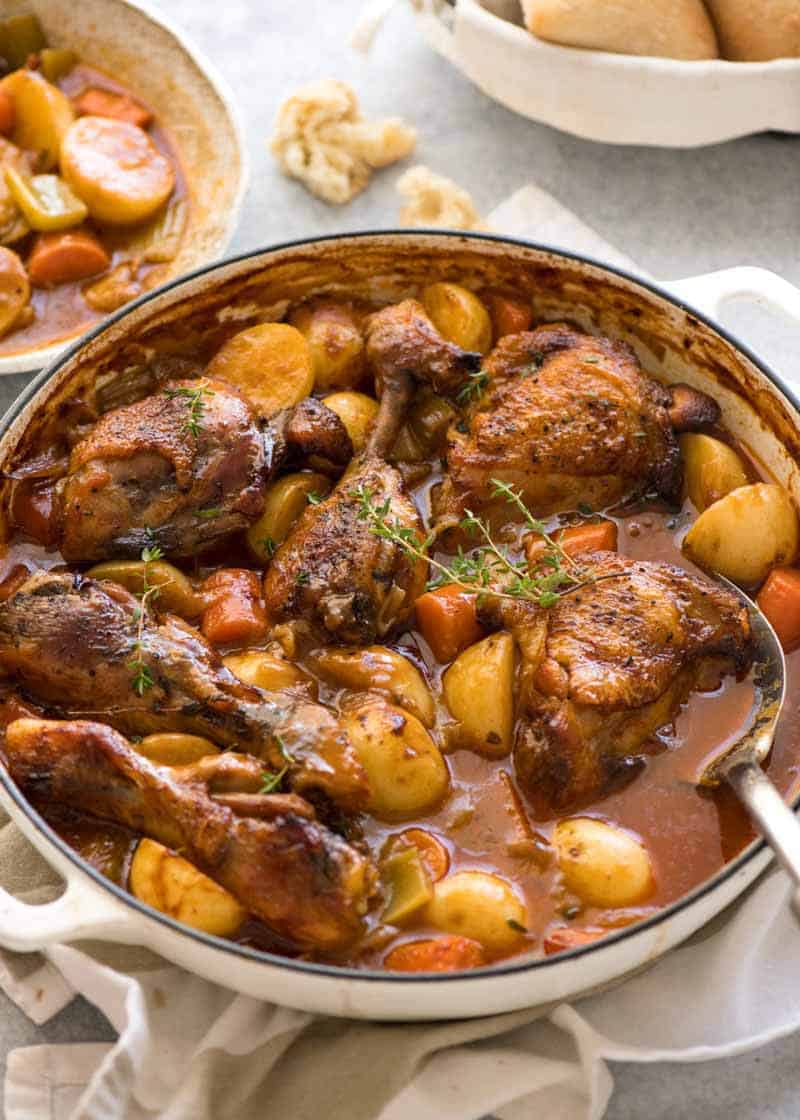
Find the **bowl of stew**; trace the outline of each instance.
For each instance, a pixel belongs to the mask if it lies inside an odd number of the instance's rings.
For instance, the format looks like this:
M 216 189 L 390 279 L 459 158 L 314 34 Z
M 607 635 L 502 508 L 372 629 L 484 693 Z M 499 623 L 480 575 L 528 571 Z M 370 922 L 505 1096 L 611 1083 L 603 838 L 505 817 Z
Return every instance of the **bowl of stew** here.
M 720 573 L 756 596 L 787 648 L 789 698 L 766 769 L 788 801 L 797 796 L 800 611 L 797 402 L 785 384 L 739 342 L 667 291 L 584 258 L 489 235 L 393 232 L 344 235 L 270 248 L 195 272 L 113 315 L 40 376 L 4 420 L 0 621 L 2 757 L 0 798 L 16 823 L 68 882 L 64 896 L 36 911 L 0 896 L 0 941 L 18 949 L 86 935 L 139 943 L 231 988 L 311 1011 L 380 1019 L 471 1017 L 574 996 L 626 975 L 677 945 L 738 896 L 766 865 L 769 854 L 729 792 L 697 785 L 704 763 L 745 728 L 755 700 L 747 612 L 715 576 Z
M 27 5 L 0 4 L 0 373 L 42 368 L 72 339 L 113 311 L 161 283 L 220 254 L 233 232 L 247 174 L 235 108 L 220 76 L 156 15 L 126 0 L 93 0 L 85 5 L 33 0 Z

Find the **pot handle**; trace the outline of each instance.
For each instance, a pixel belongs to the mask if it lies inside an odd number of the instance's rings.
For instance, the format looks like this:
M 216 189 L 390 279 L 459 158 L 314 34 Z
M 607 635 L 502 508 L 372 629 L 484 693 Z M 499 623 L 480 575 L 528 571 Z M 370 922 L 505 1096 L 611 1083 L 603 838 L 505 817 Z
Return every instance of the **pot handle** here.
M 761 305 L 781 313 L 795 324 L 800 324 L 800 289 L 773 272 L 757 267 L 745 266 L 720 271 L 682 280 L 664 283 L 664 287 L 691 311 L 692 307 L 715 318 L 726 301 L 739 297 L 750 297 Z

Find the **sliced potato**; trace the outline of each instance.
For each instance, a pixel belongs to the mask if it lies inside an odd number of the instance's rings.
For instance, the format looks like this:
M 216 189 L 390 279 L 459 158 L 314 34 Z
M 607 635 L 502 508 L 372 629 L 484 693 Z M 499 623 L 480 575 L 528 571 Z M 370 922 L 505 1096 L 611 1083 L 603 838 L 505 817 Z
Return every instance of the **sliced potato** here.
M 20 258 L 13 250 L 0 245 L 0 337 L 12 329 L 29 303 L 30 297 L 30 285 L 28 275 Z
M 377 401 L 363 393 L 352 391 L 342 391 L 323 398 L 323 403 L 340 417 L 350 437 L 356 455 L 364 450 L 378 411 Z
M 70 125 L 62 141 L 60 159 L 62 176 L 73 191 L 86 205 L 92 218 L 105 223 L 123 225 L 141 222 L 150 217 L 165 203 L 175 187 L 175 173 L 171 162 L 156 146 L 148 134 L 136 125 L 120 120 L 85 115 Z
M 145 737 L 139 742 L 133 744 L 136 751 L 158 765 L 180 766 L 189 765 L 205 757 L 220 753 L 220 748 L 204 737 L 181 733 L 155 733 Z
M 551 840 L 557 853 L 558 862 L 566 887 L 587 904 L 605 908 L 633 906 L 652 894 L 655 884 L 650 856 L 642 843 L 627 831 L 600 820 L 585 817 L 558 821 Z
M 294 525 L 309 504 L 309 495 L 323 497 L 329 493 L 331 486 L 330 480 L 324 475 L 313 472 L 298 472 L 283 477 L 268 488 L 263 512 L 247 531 L 248 546 L 255 557 L 264 564 L 268 563 L 277 547 L 285 540 Z
M 11 97 L 14 103 L 15 122 L 11 137 L 12 141 L 21 148 L 38 152 L 40 169 L 46 171 L 55 167 L 59 161 L 63 141 L 76 116 L 70 100 L 60 89 L 46 80 L 36 70 L 23 69 L 16 70 L 3 79 L 0 85 Z
M 146 838 L 140 841 L 131 864 L 129 883 L 130 890 L 136 897 L 163 913 L 193 928 L 218 936 L 230 936 L 236 932 L 247 917 L 247 912 L 231 894 L 197 869 L 189 862 L 155 841 Z
M 797 511 L 788 493 L 783 487 L 773 484 L 757 483 L 735 489 L 706 509 L 690 529 L 683 541 L 683 550 L 690 559 L 706 570 L 719 573 L 743 586 L 755 586 L 764 580 L 772 567 L 792 564 L 797 556 L 800 533 Z
M 503 757 L 511 750 L 514 716 L 514 640 L 508 632 L 498 632 L 471 646 L 459 655 L 444 675 L 443 682 L 444 697 L 451 714 L 459 722 L 458 739 L 473 749 L 491 757 Z
M 158 587 L 158 592 L 153 601 L 154 607 L 159 611 L 176 614 L 188 619 L 196 618 L 204 609 L 204 599 L 195 591 L 186 575 L 173 565 L 165 561 L 107 561 L 94 566 L 86 574 L 92 578 L 117 582 L 135 595 L 142 595 L 145 589 L 145 576 L 149 587 Z
M 716 501 L 739 487 L 747 485 L 749 481 L 742 460 L 733 448 L 719 440 L 702 433 L 686 433 L 679 438 L 684 464 L 684 481 L 686 493 L 698 511 L 702 512 Z
M 477 870 L 463 870 L 447 876 L 433 885 L 433 898 L 424 911 L 425 919 L 437 929 L 447 933 L 463 936 L 479 942 L 491 952 L 507 952 L 518 946 L 527 929 L 528 919 L 526 906 L 509 882 L 497 875 Z
M 229 670 L 243 682 L 266 691 L 277 691 L 293 687 L 302 686 L 315 692 L 313 679 L 291 662 L 264 651 L 251 651 L 228 655 L 222 659 Z
M 488 310 L 480 299 L 472 292 L 460 285 L 448 282 L 439 282 L 426 287 L 422 294 L 422 302 L 430 318 L 439 332 L 447 339 L 463 349 L 484 354 L 490 350 L 492 342 L 492 325 Z
M 207 369 L 207 376 L 225 380 L 241 391 L 263 417 L 267 418 L 302 401 L 312 392 L 314 385 L 313 363 L 309 344 L 297 328 L 285 323 L 266 323 L 251 327 L 237 333 L 226 342 L 212 359 Z
M 314 370 L 315 387 L 319 390 L 344 389 L 352 388 L 364 378 L 366 367 L 364 338 L 355 316 L 347 305 L 330 300 L 321 300 L 313 304 L 302 305 L 293 312 L 288 321 L 307 338 L 311 353 Z
M 357 690 L 370 690 L 384 694 L 395 704 L 416 716 L 424 725 L 432 726 L 435 718 L 435 707 L 432 695 L 422 674 L 414 664 L 398 652 L 382 646 L 371 646 L 354 650 L 333 647 L 320 650 L 311 655 L 311 664 L 325 680 L 345 688 Z
M 449 773 L 442 755 L 423 725 L 416 717 L 389 703 L 377 694 L 370 694 L 345 705 L 342 714 L 342 724 L 362 763 L 369 779 L 370 796 L 367 808 L 376 817 L 389 820 L 401 820 L 415 817 L 435 807 L 445 796 L 449 787 Z

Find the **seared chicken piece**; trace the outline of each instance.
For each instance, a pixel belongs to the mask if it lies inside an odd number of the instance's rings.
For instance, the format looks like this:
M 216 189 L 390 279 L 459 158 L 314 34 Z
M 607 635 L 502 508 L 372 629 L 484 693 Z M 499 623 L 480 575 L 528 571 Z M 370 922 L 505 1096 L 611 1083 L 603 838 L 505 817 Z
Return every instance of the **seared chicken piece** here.
M 208 792 L 202 781 L 177 769 L 156 766 L 134 751 L 121 735 L 102 723 L 19 719 L 8 726 L 5 744 L 9 773 L 25 795 L 38 804 L 56 803 L 125 826 L 175 849 L 230 892 L 251 912 L 276 932 L 302 948 L 333 950 L 347 945 L 358 935 L 375 875 L 367 860 L 350 845 L 315 820 L 310 806 L 291 795 L 252 797 L 253 815 L 243 815 Z
M 348 432 L 339 416 L 316 398 L 310 397 L 270 420 L 270 426 L 275 445 L 272 456 L 273 472 L 279 467 L 307 466 L 324 473 L 339 476 L 349 463 L 353 455 L 353 448 Z
M 436 517 L 461 519 L 466 509 L 479 510 L 490 516 L 495 508 L 508 520 L 508 506 L 493 498 L 494 478 L 514 486 L 532 512 L 539 516 L 576 508 L 580 502 L 598 510 L 633 494 L 653 491 L 672 501 L 680 492 L 681 470 L 675 431 L 713 424 L 720 414 L 715 401 L 687 385 L 667 389 L 644 374 L 633 351 L 626 344 L 586 334 L 566 324 L 553 324 L 503 338 L 484 362 L 485 387 L 461 421 L 448 434 L 447 476 L 435 501 Z
M 633 561 L 613 553 L 583 553 L 579 560 L 595 582 L 565 595 L 549 610 L 497 599 L 485 608 L 494 621 L 512 630 L 520 652 L 518 730 L 513 755 L 518 778 L 538 818 L 567 811 L 596 797 L 641 767 L 643 746 L 656 730 L 670 724 L 692 690 L 715 687 L 723 673 L 744 671 L 751 655 L 748 614 L 736 596 L 711 581 L 669 564 Z
M 101 720 L 130 735 L 159 731 L 182 731 L 201 735 L 224 747 L 234 747 L 259 757 L 274 771 L 289 766 L 288 781 L 296 791 L 320 790 L 343 809 L 361 808 L 369 792 L 366 774 L 334 715 L 327 708 L 290 693 L 267 693 L 238 681 L 199 632 L 175 616 L 154 617 L 147 609 L 140 625 L 140 602 L 119 585 L 64 573 L 37 572 L 0 606 L 0 664 L 28 697 L 60 715 Z

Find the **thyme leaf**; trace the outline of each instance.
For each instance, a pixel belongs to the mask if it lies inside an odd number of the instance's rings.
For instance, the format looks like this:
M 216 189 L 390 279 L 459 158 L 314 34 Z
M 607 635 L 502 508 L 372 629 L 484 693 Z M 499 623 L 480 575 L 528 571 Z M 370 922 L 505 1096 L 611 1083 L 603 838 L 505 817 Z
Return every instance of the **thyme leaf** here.
M 200 433 L 205 412 L 205 398 L 215 395 L 214 391 L 208 388 L 206 384 L 201 382 L 196 389 L 185 386 L 174 388 L 166 388 L 162 391 L 167 399 L 184 399 L 187 404 L 187 412 L 185 424 L 185 429 L 196 439 Z

